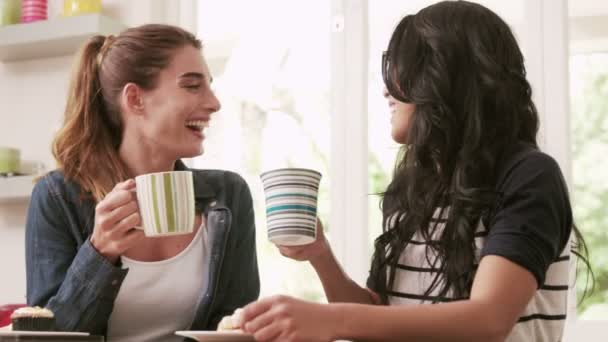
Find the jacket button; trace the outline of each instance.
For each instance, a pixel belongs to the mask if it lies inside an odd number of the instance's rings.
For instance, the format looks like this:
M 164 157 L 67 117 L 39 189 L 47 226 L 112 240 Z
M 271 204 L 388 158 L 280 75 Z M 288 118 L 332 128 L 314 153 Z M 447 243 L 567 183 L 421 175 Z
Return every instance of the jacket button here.
M 111 285 L 116 286 L 118 283 L 118 279 L 117 281 L 116 279 L 112 281 L 111 284 Z

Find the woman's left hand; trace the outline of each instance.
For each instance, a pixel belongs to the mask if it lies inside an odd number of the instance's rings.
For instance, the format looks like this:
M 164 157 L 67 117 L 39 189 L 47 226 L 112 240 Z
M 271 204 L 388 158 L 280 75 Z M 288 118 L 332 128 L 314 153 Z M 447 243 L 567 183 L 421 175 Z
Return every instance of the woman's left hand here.
M 334 340 L 334 327 L 336 327 L 337 318 L 329 305 L 308 302 L 284 296 L 275 296 L 260 300 L 246 306 L 239 316 L 236 323 L 246 332 L 252 334 L 256 341 L 307 342 L 325 342 Z

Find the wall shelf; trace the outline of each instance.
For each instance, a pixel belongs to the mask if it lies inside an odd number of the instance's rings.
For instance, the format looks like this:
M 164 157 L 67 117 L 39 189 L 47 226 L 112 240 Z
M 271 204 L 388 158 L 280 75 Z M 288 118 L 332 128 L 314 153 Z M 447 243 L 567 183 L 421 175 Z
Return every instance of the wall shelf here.
M 5 203 L 23 202 L 29 200 L 34 186 L 34 180 L 38 176 L 28 175 L 26 176 L 0 177 L 0 204 Z
M 127 27 L 112 19 L 99 14 L 90 14 L 70 17 L 63 17 L 31 23 L 11 25 L 0 27 L 0 61 L 6 62 L 62 56 L 74 54 L 87 39 L 98 34 L 106 35 L 119 33 Z

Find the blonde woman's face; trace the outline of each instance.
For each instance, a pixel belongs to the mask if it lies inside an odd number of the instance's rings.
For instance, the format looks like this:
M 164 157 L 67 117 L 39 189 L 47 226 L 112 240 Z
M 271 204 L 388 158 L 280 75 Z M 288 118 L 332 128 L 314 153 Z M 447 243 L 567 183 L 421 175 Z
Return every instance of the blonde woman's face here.
M 388 100 L 388 104 L 391 116 L 391 134 L 394 141 L 401 144 L 406 144 L 412 116 L 415 110 L 415 105 L 413 104 L 401 102 L 390 95 L 386 87 L 383 91 L 384 97 Z
M 186 46 L 176 52 L 169 66 L 160 72 L 155 90 L 143 91 L 143 100 L 144 114 L 140 127 L 140 133 L 155 149 L 171 158 L 177 159 L 197 156 L 203 152 L 203 141 L 205 137 L 205 130 L 209 125 L 211 115 L 219 110 L 221 106 L 210 86 L 212 79 L 207 65 L 203 58 L 201 51 L 192 46 Z

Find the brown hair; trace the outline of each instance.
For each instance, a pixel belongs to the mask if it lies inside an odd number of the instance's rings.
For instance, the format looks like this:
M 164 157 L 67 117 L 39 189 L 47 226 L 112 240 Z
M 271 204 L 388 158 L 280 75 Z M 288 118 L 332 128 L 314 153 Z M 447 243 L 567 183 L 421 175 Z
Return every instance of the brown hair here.
M 146 90 L 154 89 L 161 70 L 168 66 L 176 49 L 189 45 L 201 49 L 201 42 L 192 34 L 180 28 L 168 25 L 150 24 L 128 29 L 116 37 L 99 35 L 92 37 L 81 49 L 72 76 L 67 99 L 64 124 L 53 141 L 53 154 L 66 179 L 77 182 L 85 193 L 90 193 L 98 202 L 111 191 L 116 184 L 129 178 L 127 171 L 118 154 L 118 149 L 122 141 L 123 127 L 119 99 L 122 90 L 127 83 L 134 83 Z

